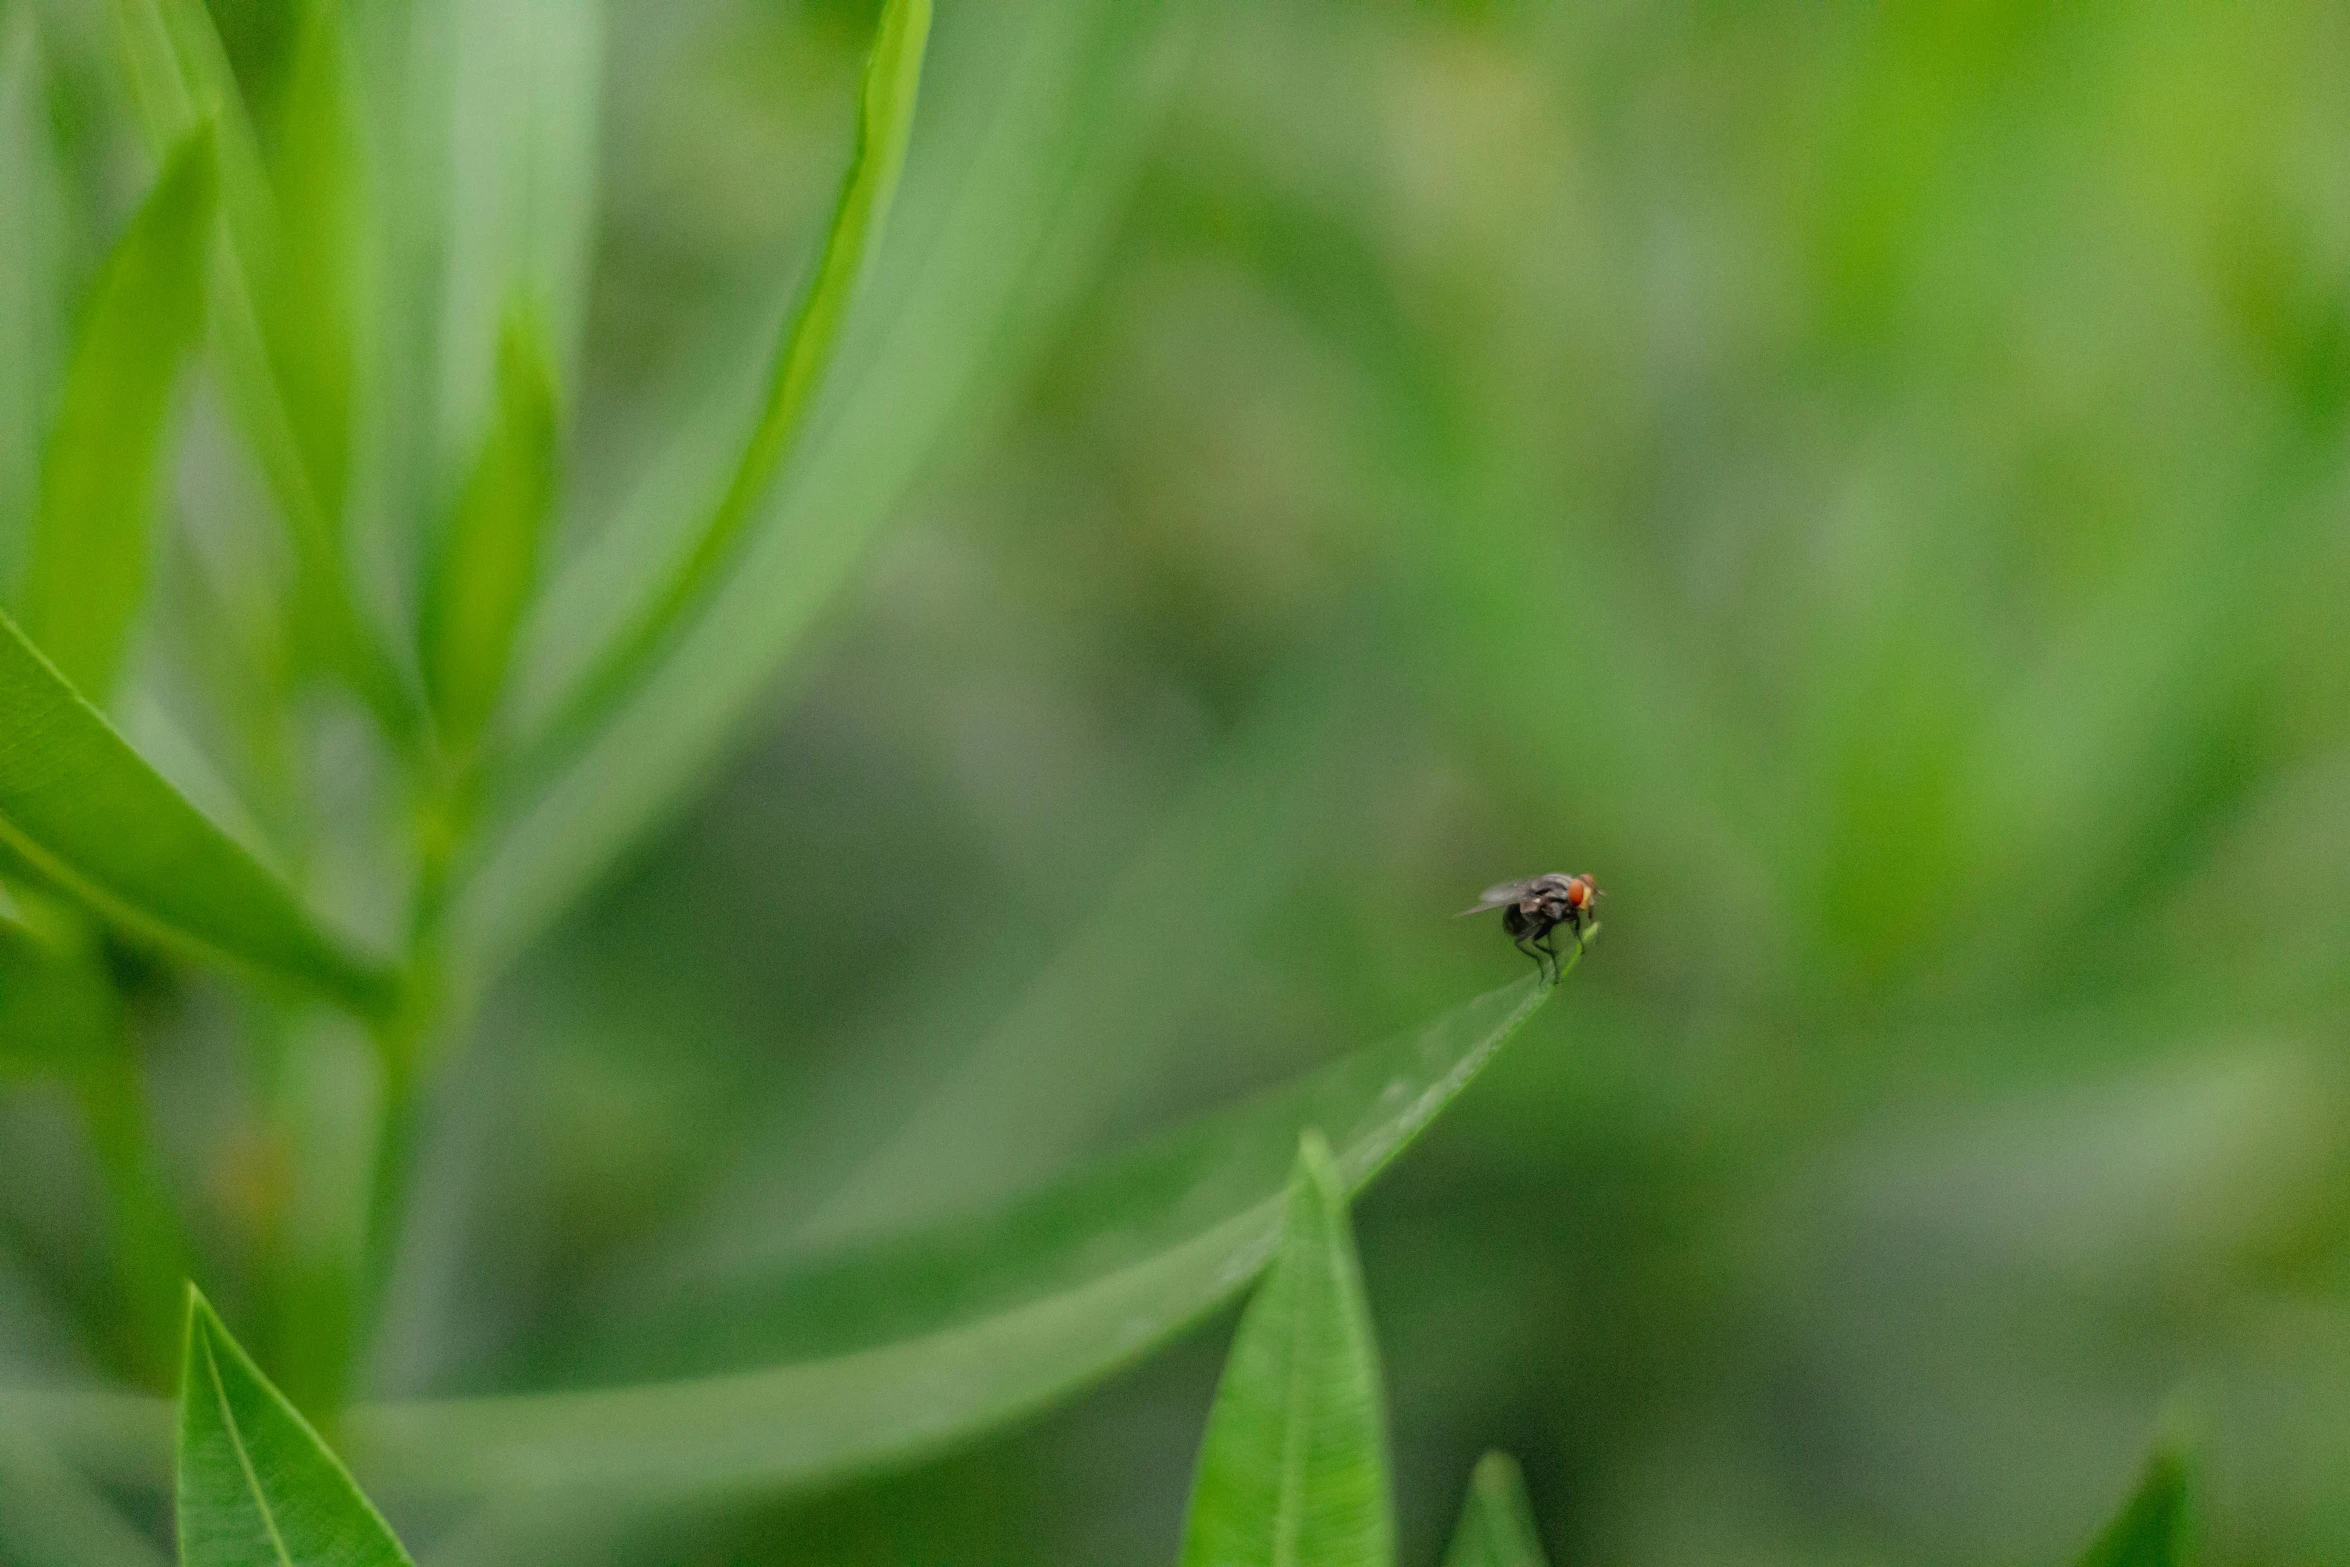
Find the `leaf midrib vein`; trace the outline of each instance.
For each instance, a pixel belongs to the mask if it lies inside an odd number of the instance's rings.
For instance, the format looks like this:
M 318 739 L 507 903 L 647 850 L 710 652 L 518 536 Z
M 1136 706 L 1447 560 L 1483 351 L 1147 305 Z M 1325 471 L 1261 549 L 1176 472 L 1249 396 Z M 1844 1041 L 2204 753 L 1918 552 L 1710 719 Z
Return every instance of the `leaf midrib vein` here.
M 1311 1304 L 1305 1284 L 1305 1268 L 1300 1266 L 1297 1287 L 1291 1291 L 1290 1328 L 1292 1358 L 1286 1402 L 1280 1492 L 1277 1499 L 1273 1567 L 1295 1567 L 1297 1539 L 1302 1532 L 1302 1492 L 1309 1419 L 1309 1359 L 1306 1330 Z
M 267 1530 L 278 1560 L 285 1567 L 294 1567 L 242 1437 L 240 1428 L 229 1404 L 214 1345 L 207 1333 L 203 1342 L 207 1372 L 221 1413 L 223 1425 L 255 1505 Z

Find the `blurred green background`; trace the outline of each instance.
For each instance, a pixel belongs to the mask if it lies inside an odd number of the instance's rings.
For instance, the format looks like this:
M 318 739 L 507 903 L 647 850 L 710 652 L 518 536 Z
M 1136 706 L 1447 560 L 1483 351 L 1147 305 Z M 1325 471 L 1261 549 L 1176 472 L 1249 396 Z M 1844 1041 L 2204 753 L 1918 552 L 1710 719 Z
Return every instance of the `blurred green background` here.
M 2120 1496 L 2166 1406 L 2200 1434 L 2212 1561 L 2350 1558 L 2350 450 L 2350 18 L 2333 6 L 1170 4 L 1083 31 L 1100 100 L 1052 156 L 1084 170 L 1077 198 L 1004 215 L 1038 230 L 1023 306 L 992 321 L 869 548 L 705 787 L 522 958 L 442 1082 L 376 1387 L 455 1391 L 595 1379 L 570 1346 L 636 1291 L 984 1202 L 1517 977 L 1524 964 L 1490 924 L 1446 918 L 1504 876 L 1588 869 L 1609 891 L 1606 933 L 1563 994 L 1356 1214 L 1392 1394 L 1404 1559 L 1434 1561 L 1477 1453 L 1513 1450 L 1560 1563 L 1999 1562 L 2066 1559 Z M 527 197 L 578 302 L 564 552 L 588 549 L 663 436 L 754 345 L 829 209 L 873 12 L 865 5 L 615 0 L 605 14 L 531 6 L 602 100 L 587 181 Z M 1169 1559 L 1227 1323 L 1063 1410 L 951 1458 L 831 1496 L 729 1503 L 573 1560 L 1144 1564 Z M 145 184 L 103 8 L 14 0 L 2 10 L 7 397 L 37 413 L 72 288 Z M 237 715 L 196 696 L 211 610 L 268 567 L 237 541 L 253 485 L 211 392 L 198 388 L 181 441 L 157 604 L 130 697 L 270 827 L 268 788 L 227 759 Z M 73 1313 L 106 1309 L 83 1233 L 93 1200 L 63 1103 L 34 1088 L 0 1091 L 0 1355 L 63 1364 Z M 199 979 L 153 1066 L 175 1161 L 235 1308 L 242 1111 L 218 993 Z M 943 1 L 895 259 L 915 266 L 958 97 L 984 91 L 1014 37 L 1082 8 Z M 492 126 L 462 127 L 441 162 L 378 157 L 369 211 L 438 203 Z M 286 67 L 274 6 L 213 0 L 247 93 L 265 104 Z M 428 398 L 387 370 L 359 415 L 366 450 L 435 443 Z M 366 758 L 327 708 L 291 767 L 364 797 Z M 428 5 L 352 0 L 361 73 Z M 23 502 L 40 425 L 0 422 L 0 514 Z M 428 112 L 391 75 L 369 132 Z M 435 242 L 512 220 L 494 189 Z M 325 827 L 319 886 L 365 888 Z

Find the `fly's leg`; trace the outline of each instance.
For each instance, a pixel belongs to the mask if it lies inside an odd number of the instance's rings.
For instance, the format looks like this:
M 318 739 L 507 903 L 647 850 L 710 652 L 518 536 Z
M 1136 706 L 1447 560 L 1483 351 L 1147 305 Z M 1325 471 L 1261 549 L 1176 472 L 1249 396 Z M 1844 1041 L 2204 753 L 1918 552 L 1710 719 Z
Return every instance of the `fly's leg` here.
M 1548 954 L 1548 977 L 1554 985 L 1563 978 L 1563 968 L 1560 955 L 1555 946 L 1555 928 L 1551 931 L 1546 931 L 1543 938 L 1538 944 L 1543 952 Z
M 1547 975 L 1548 967 L 1537 944 L 1526 933 L 1520 932 L 1514 938 L 1514 945 L 1537 963 L 1538 970 Z

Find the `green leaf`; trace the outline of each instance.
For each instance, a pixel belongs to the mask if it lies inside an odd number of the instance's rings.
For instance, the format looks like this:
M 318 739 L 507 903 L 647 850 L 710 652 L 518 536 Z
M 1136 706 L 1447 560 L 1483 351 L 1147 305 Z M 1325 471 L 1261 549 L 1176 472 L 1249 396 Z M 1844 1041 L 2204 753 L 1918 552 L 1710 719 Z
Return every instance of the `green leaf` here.
M 630 1331 L 646 1364 L 667 1379 L 585 1390 L 356 1406 L 344 1416 L 347 1446 L 383 1496 L 497 1498 L 484 1515 L 485 1535 L 511 1541 L 559 1525 L 731 1487 L 817 1487 L 924 1455 L 1035 1411 L 1140 1358 L 1228 1302 L 1256 1275 L 1280 1241 L 1290 1169 L 1304 1128 L 1331 1129 L 1334 1167 L 1349 1191 L 1359 1191 L 1456 1097 L 1551 994 L 1531 976 L 1451 1010 L 1422 1029 L 1358 1051 L 1269 1094 L 996 1210 L 796 1269 L 755 1289 L 695 1292 L 695 1306 L 641 1319 Z M 161 1408 L 120 1395 L 0 1390 L 0 1422 L 45 1431 L 69 1459 L 128 1484 L 155 1470 L 163 1427 Z
M 1347 1215 L 1346 1195 L 1321 1134 L 1310 1130 L 1302 1137 L 1280 1247 L 1240 1324 L 1212 1407 L 1196 1473 L 1181 1558 L 1184 1567 L 1387 1567 L 1394 1559 L 1392 1504 L 1380 1367 Z
M 131 625 L 144 598 L 150 562 L 149 520 L 155 507 L 155 474 L 182 369 L 200 340 L 215 186 L 211 127 L 201 123 L 180 142 L 96 280 L 75 345 L 60 409 L 47 449 L 22 601 L 26 631 L 76 687 L 102 704 L 112 689 Z
M 851 576 L 909 481 L 949 430 L 968 426 L 982 394 L 1011 384 L 1030 344 L 1071 292 L 1075 265 L 1106 232 L 1166 84 L 1164 7 L 1137 0 L 950 10 L 932 46 L 924 112 L 893 229 L 904 241 L 887 247 L 846 331 L 818 413 L 701 609 L 613 712 L 599 715 L 592 742 L 511 799 L 453 914 L 453 946 L 478 977 L 499 967 L 671 808 L 737 737 L 740 722 Z M 577 708 L 576 650 L 613 646 L 639 618 L 638 584 L 665 574 L 647 543 L 663 544 L 669 494 L 660 492 L 554 582 L 532 630 L 520 732 L 544 737 Z M 533 755 L 558 749 L 533 740 Z
M 401 1567 L 411 1558 L 315 1431 L 261 1374 L 191 1286 L 180 1409 L 175 1513 L 183 1567 Z
M 256 236 L 249 253 L 266 352 L 310 484 L 329 531 L 338 529 L 346 511 L 351 456 L 354 365 L 352 337 L 356 148 L 341 6 L 336 0 L 302 0 L 292 59 L 272 117 L 266 169 L 277 222 L 266 243 Z
M 1445 1567 L 1548 1567 L 1539 1543 L 1518 1464 L 1509 1455 L 1496 1451 L 1487 1453 L 1476 1466 L 1458 1525 L 1445 1559 Z
M 337 8 L 318 2 L 308 8 L 278 121 L 275 181 L 210 16 L 200 0 L 116 0 L 117 32 L 146 142 L 159 156 L 202 120 L 212 120 L 227 243 L 215 268 L 212 291 L 213 342 L 222 385 L 293 539 L 306 648 L 347 676 L 391 733 L 409 733 L 412 698 L 354 597 L 342 534 L 350 439 L 349 216 L 346 209 L 351 134 Z
M 2079 1567 L 2180 1567 L 2189 1560 L 2189 1481 L 2186 1462 L 2176 1443 L 2165 1443 L 2152 1454 L 2131 1497 L 2079 1560 Z
M 65 680 L 5 615 L 0 615 L 0 842 L 101 912 L 159 938 L 177 941 L 330 995 L 359 1011 L 382 1012 L 396 999 L 396 979 L 386 968 L 352 953 L 315 924 L 288 887 L 217 828 L 145 762 Z
M 910 140 L 931 16 L 930 0 L 887 0 L 860 88 L 857 140 L 814 273 L 782 331 L 753 427 L 715 508 L 647 603 L 597 658 L 549 736 L 553 746 L 571 746 L 664 649 L 677 626 L 697 609 L 734 553 L 807 419 L 872 256 L 886 227 Z
M 646 1358 L 685 1373 L 711 1373 L 710 1355 L 759 1352 L 796 1357 L 784 1364 L 602 1389 L 357 1407 L 346 1417 L 350 1443 L 385 1492 L 509 1496 L 559 1489 L 618 1504 L 730 1486 L 821 1484 L 936 1449 L 1037 1409 L 1138 1358 L 1232 1298 L 1270 1257 L 1281 1234 L 1290 1163 L 1304 1127 L 1332 1128 L 1337 1178 L 1358 1190 L 1444 1108 L 1549 995 L 1530 978 L 1454 1009 L 1420 1031 L 1364 1049 L 1267 1096 L 982 1217 L 944 1225 L 780 1277 L 763 1291 L 703 1299 L 700 1310 L 645 1323 L 637 1336 Z
M 511 311 L 498 356 L 496 415 L 452 517 L 426 589 L 420 635 L 427 689 L 448 744 L 462 751 L 480 735 L 500 694 L 518 625 L 535 577 L 540 537 L 554 495 L 558 410 L 552 370 L 541 334 L 526 311 Z
M 440 291 L 437 439 L 442 450 L 459 457 L 475 450 L 495 418 L 494 370 L 516 296 L 533 302 L 554 384 L 576 386 L 593 241 L 605 24 L 602 5 L 588 0 L 470 0 L 446 7 L 447 180 L 435 192 L 447 255 Z

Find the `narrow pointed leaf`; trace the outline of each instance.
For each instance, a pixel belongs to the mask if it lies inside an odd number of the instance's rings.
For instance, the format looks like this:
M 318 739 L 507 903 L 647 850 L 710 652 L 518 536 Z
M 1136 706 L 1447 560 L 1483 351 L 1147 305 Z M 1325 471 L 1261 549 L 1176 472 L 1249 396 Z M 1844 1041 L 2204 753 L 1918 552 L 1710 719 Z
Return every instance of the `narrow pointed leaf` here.
M 681 800 L 739 735 L 742 720 L 848 582 L 920 464 L 1014 378 L 1039 332 L 1070 296 L 1077 262 L 1105 235 L 1170 79 L 1168 9 L 1149 0 L 1066 0 L 1037 7 L 959 7 L 942 16 L 924 89 L 926 103 L 889 245 L 855 311 L 818 412 L 707 600 L 614 710 L 598 714 L 593 740 L 510 797 L 453 914 L 452 948 L 476 976 L 494 971 Z M 637 585 L 660 571 L 642 541 L 658 537 L 663 492 L 635 512 L 644 527 L 615 527 L 554 583 L 527 636 L 532 651 L 521 691 L 525 734 L 547 734 L 580 686 L 571 649 L 607 647 L 641 604 Z
M 410 1567 L 410 1557 L 334 1455 L 304 1419 L 260 1373 L 198 1294 L 191 1290 L 179 1421 L 176 1509 L 182 1567 Z
M 820 1486 L 917 1457 L 1023 1416 L 1138 1359 L 1235 1297 L 1256 1275 L 1278 1243 L 1298 1137 L 1309 1126 L 1331 1130 L 1334 1167 L 1350 1191 L 1359 1190 L 1436 1118 L 1552 993 L 1530 977 L 1452 1009 L 1423 1028 L 1357 1051 L 1280 1089 L 1000 1209 L 855 1252 L 636 1322 L 647 1381 L 582 1390 L 355 1406 L 344 1418 L 348 1450 L 382 1496 L 496 1498 L 523 1518 L 560 1497 L 558 1512 L 576 1518 L 593 1502 L 621 1508 L 731 1488 Z M 0 1390 L 0 1422 L 32 1422 L 91 1471 L 130 1480 L 154 1470 L 161 1415 L 132 1397 Z
M 270 244 L 254 246 L 256 300 L 268 358 L 303 465 L 330 530 L 338 528 L 346 510 L 351 456 L 354 365 L 352 335 L 355 246 L 356 136 L 340 0 L 301 0 L 292 60 L 273 115 L 267 172 L 276 221 Z
M 1505 1453 L 1489 1451 L 1476 1466 L 1458 1525 L 1445 1559 L 1445 1567 L 1549 1567 L 1536 1532 L 1518 1464 Z
M 480 734 L 500 694 L 522 611 L 535 578 L 539 543 L 554 491 L 558 418 L 552 368 L 542 338 L 526 311 L 511 312 L 498 357 L 496 406 L 490 429 L 455 509 L 427 587 L 421 633 L 426 685 L 446 741 L 462 750 Z
M 101 704 L 111 692 L 130 628 L 144 598 L 150 561 L 149 524 L 156 505 L 156 473 L 177 385 L 202 332 L 207 255 L 213 228 L 215 179 L 211 128 L 202 123 L 179 143 L 95 282 L 80 324 L 59 413 L 46 450 L 23 597 L 24 628 L 75 686 Z
M 439 280 L 435 442 L 454 461 L 476 452 L 497 417 L 496 370 L 517 296 L 532 301 L 553 385 L 577 386 L 594 233 L 606 23 L 601 0 L 472 0 L 446 8 L 446 176 L 431 188 L 433 219 L 447 253 Z
M 152 768 L 63 678 L 7 617 L 0 614 L 0 843 L 107 915 L 159 938 L 186 944 L 276 977 L 322 991 L 361 1011 L 375 1012 L 390 1006 L 396 987 L 390 971 L 354 954 L 316 925 L 287 886 L 230 839 Z
M 1460 1006 L 1419 1031 L 1359 1051 L 1274 1093 L 981 1218 L 949 1224 L 779 1279 L 765 1291 L 719 1296 L 666 1322 L 647 1319 L 638 1335 L 649 1357 L 666 1360 L 674 1379 L 583 1391 L 358 1407 L 347 1417 L 352 1447 L 387 1490 L 497 1495 L 555 1488 L 624 1496 L 672 1495 L 739 1484 L 819 1484 L 932 1450 L 1029 1412 L 1134 1360 L 1235 1296 L 1270 1256 L 1282 1229 L 1290 1167 L 1302 1128 L 1332 1128 L 1334 1169 L 1349 1189 L 1360 1188 L 1442 1110 L 1548 996 L 1529 979 Z M 791 1358 L 758 1370 L 718 1370 L 726 1351 Z
M 2189 1482 L 2185 1458 L 2175 1446 L 2164 1445 L 2151 1456 L 2137 1486 L 2121 1510 L 2079 1560 L 2079 1567 L 2182 1567 L 2189 1559 Z
M 305 646 L 346 675 L 393 734 L 411 729 L 412 697 L 354 596 L 342 529 L 349 452 L 350 380 L 347 178 L 350 126 L 336 7 L 310 4 L 279 124 L 275 181 L 213 22 L 201 0 L 115 0 L 116 29 L 145 141 L 159 156 L 202 120 L 212 121 L 226 243 L 216 260 L 211 296 L 213 345 L 224 391 L 289 530 L 298 563 Z
M 930 0 L 886 0 L 860 93 L 856 143 L 816 267 L 781 335 L 755 422 L 717 504 L 683 555 L 638 615 L 622 624 L 617 638 L 591 666 L 584 682 L 555 726 L 550 743 L 562 747 L 592 723 L 659 653 L 678 624 L 698 607 L 731 557 L 805 424 L 894 201 L 912 129 L 931 14 Z
M 1212 1407 L 1196 1473 L 1181 1558 L 1183 1567 L 1386 1567 L 1394 1561 L 1391 1489 L 1380 1366 L 1349 1224 L 1344 1188 L 1320 1132 L 1308 1130 L 1302 1140 L 1280 1245 L 1240 1324 Z

